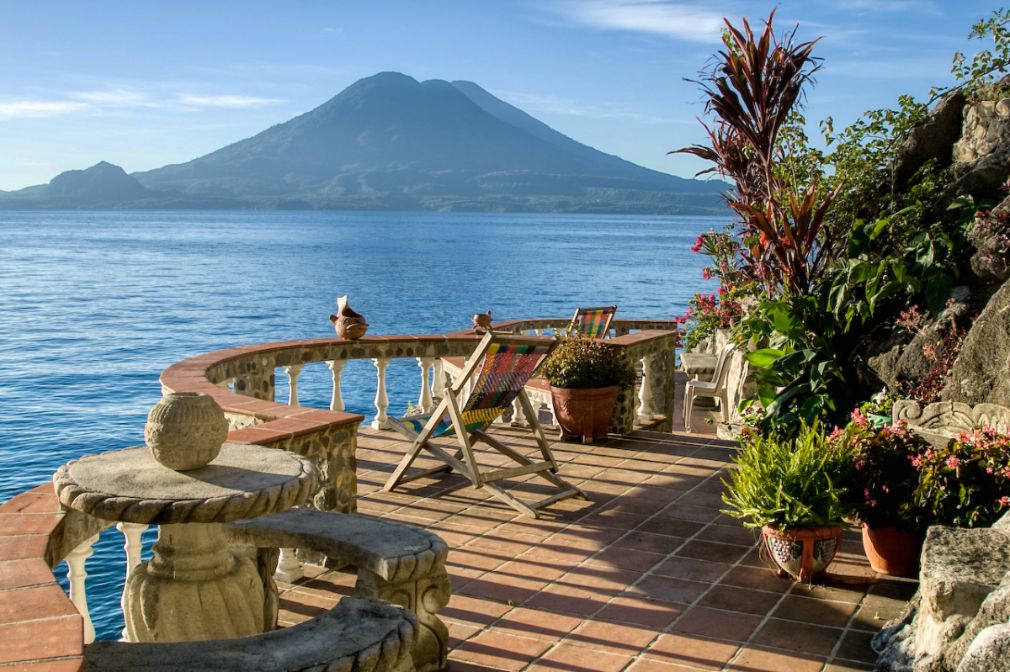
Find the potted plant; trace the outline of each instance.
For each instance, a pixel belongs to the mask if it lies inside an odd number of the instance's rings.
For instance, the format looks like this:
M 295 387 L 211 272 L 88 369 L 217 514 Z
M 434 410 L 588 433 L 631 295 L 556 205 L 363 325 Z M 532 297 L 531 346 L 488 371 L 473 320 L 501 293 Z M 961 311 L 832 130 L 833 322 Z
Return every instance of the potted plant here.
M 912 433 L 904 422 L 878 426 L 859 409 L 852 413 L 850 422 L 844 430 L 837 430 L 831 437 L 843 445 L 851 455 L 853 469 L 847 489 L 851 508 L 861 522 L 864 550 L 872 568 L 877 572 L 898 576 L 912 576 L 916 572 L 925 529 L 923 512 L 912 500 L 920 479 L 918 466 L 929 445 L 922 437 Z
M 966 527 L 982 527 L 992 525 L 1010 506 L 1010 436 L 990 427 L 963 432 L 941 449 L 926 449 L 918 460 L 919 482 L 914 495 L 915 504 L 923 511 L 928 523 Z
M 729 507 L 724 513 L 744 520 L 745 527 L 761 527 L 763 545 L 779 569 L 779 574 L 808 582 L 825 570 L 834 557 L 843 528 L 843 518 L 850 512 L 844 497 L 844 485 L 852 469 L 852 461 L 847 452 L 824 434 L 819 423 L 803 425 L 795 438 L 787 438 L 775 432 L 766 434 L 750 433 L 743 437 L 741 450 L 734 459 L 737 467 L 724 482 L 723 502 Z
M 621 388 L 634 386 L 635 371 L 624 351 L 598 340 L 581 337 L 563 339 L 543 366 L 542 373 L 550 385 L 555 415 L 561 430 L 561 439 L 581 439 L 583 443 L 590 443 L 596 439 L 606 439 L 615 402 Z

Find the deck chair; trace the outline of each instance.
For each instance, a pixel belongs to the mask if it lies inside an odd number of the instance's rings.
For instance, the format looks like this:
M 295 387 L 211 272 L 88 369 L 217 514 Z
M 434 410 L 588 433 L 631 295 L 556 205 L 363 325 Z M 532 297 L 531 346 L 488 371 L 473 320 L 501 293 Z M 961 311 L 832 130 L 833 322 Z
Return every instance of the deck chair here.
M 730 342 L 719 352 L 711 381 L 691 380 L 687 382 L 684 400 L 684 425 L 686 431 L 691 432 L 691 418 L 695 397 L 706 397 L 718 400 L 720 410 L 725 421 L 729 421 L 728 396 L 729 355 L 734 351 L 736 346 Z
M 595 339 L 601 339 L 606 338 L 612 320 L 617 309 L 616 305 L 602 307 L 590 308 L 578 308 L 566 331 L 569 336 L 577 335 Z
M 392 426 L 413 441 L 411 446 L 384 486 L 387 492 L 401 484 L 436 473 L 454 470 L 467 477 L 477 489 L 485 488 L 494 496 L 524 514 L 539 518 L 539 510 L 557 501 L 574 496 L 586 497 L 582 491 L 557 476 L 558 467 L 537 419 L 537 414 L 523 388 L 554 348 L 556 341 L 538 337 L 517 336 L 490 331 L 482 339 L 458 379 L 446 388 L 445 395 L 430 415 L 391 419 Z M 542 457 L 540 461 L 531 460 L 487 433 L 487 428 L 509 408 L 517 396 L 533 431 Z M 522 501 L 500 486 L 498 481 L 533 473 L 555 486 L 558 492 L 532 504 Z M 518 466 L 481 471 L 478 467 L 473 447 L 479 441 L 516 462 Z M 408 474 L 408 470 L 423 449 L 445 464 Z M 458 447 L 454 454 L 435 444 L 433 439 L 455 435 Z M 461 407 L 461 396 L 469 383 L 471 392 Z

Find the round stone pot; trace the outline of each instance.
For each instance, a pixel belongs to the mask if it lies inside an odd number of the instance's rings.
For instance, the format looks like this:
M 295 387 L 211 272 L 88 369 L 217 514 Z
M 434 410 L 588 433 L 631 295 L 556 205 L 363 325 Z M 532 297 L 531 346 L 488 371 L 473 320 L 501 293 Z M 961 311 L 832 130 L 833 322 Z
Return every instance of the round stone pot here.
M 863 548 L 872 569 L 877 572 L 893 576 L 910 577 L 917 576 L 920 554 L 924 538 L 923 533 L 916 531 L 905 531 L 892 528 L 875 529 L 863 524 L 862 529 Z
M 590 389 L 557 388 L 550 386 L 555 416 L 561 429 L 561 439 L 566 440 L 580 440 L 586 445 L 596 440 L 605 440 L 608 436 L 610 421 L 620 386 Z
M 777 566 L 779 575 L 784 577 L 789 576 L 800 581 L 808 582 L 825 571 L 835 556 L 843 529 L 839 526 L 806 528 L 802 527 L 782 528 L 775 526 L 763 526 L 762 531 L 762 544 Z
M 228 434 L 229 426 L 222 410 L 213 398 L 206 394 L 187 392 L 172 392 L 167 394 L 150 410 L 145 428 L 145 442 L 155 459 L 166 467 L 178 471 L 195 470 L 207 465 L 217 457 Z

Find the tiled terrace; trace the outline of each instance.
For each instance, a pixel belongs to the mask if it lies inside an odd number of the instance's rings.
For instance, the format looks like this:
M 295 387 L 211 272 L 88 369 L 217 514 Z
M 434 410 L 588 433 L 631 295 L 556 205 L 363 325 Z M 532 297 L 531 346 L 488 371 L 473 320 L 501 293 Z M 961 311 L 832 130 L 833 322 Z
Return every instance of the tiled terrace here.
M 590 500 L 569 500 L 552 505 L 540 521 L 524 517 L 456 477 L 415 481 L 396 494 L 379 489 L 405 448 L 402 438 L 362 428 L 358 449 L 359 511 L 425 526 L 443 537 L 450 546 L 449 567 L 454 595 L 442 615 L 450 630 L 451 671 L 518 670 L 669 672 L 698 669 L 784 672 L 869 670 L 875 657 L 868 643 L 883 622 L 897 614 L 915 589 L 915 583 L 878 576 L 867 566 L 857 533 L 848 532 L 828 580 L 810 587 L 775 577 L 756 549 L 756 532 L 719 513 L 721 481 L 734 447 L 711 436 L 641 432 L 600 445 L 553 444 L 562 476 L 583 488 Z M 329 571 L 282 588 L 282 623 L 291 624 L 319 612 L 348 591 L 353 579 L 339 572 Z M 503 427 L 507 439 L 535 449 L 525 432 Z M 534 496 L 544 491 L 529 478 L 521 487 Z

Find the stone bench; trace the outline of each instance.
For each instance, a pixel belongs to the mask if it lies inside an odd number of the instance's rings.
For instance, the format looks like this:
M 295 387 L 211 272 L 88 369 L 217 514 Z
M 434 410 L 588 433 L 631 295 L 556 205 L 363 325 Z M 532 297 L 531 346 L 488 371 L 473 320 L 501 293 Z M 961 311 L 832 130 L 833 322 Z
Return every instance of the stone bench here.
M 449 602 L 450 586 L 444 565 L 448 550 L 444 541 L 436 535 L 414 526 L 359 514 L 343 514 L 302 509 L 293 509 L 285 512 L 226 525 L 234 541 L 255 546 L 269 554 L 278 548 L 298 548 L 325 554 L 329 559 L 357 568 L 356 591 L 358 595 L 394 602 L 414 612 L 419 623 L 413 656 L 418 672 L 445 669 L 448 649 L 448 630 L 436 614 Z M 270 560 L 276 564 L 276 554 Z
M 85 647 L 85 672 L 132 672 L 138 670 L 153 672 L 240 670 L 248 672 L 410 672 L 415 669 L 411 655 L 417 632 L 416 617 L 406 609 L 368 598 L 345 597 L 331 610 L 316 618 L 291 627 L 243 638 L 175 643 L 131 643 L 107 640 L 98 641 Z

